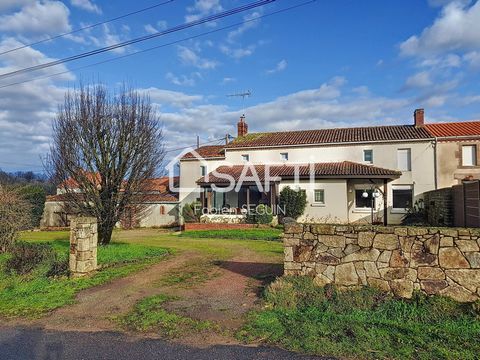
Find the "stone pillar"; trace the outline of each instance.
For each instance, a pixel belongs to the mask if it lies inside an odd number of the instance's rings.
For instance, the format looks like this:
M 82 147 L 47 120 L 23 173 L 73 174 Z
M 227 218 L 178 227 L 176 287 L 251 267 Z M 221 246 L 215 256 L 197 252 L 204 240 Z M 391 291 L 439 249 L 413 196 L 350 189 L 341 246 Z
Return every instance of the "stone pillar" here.
M 73 276 L 83 276 L 97 269 L 97 245 L 98 239 L 97 222 L 96 218 L 90 217 L 78 217 L 71 220 L 70 233 L 70 246 L 69 267 Z

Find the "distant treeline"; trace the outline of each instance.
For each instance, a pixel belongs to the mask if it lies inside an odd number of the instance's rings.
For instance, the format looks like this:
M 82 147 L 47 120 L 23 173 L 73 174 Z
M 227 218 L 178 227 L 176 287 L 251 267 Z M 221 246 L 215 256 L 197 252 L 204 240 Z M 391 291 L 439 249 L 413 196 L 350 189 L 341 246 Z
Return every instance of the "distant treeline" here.
M 8 191 L 16 193 L 19 198 L 28 203 L 29 223 L 31 227 L 37 227 L 39 226 L 43 211 L 46 198 L 46 195 L 56 194 L 56 186 L 50 181 L 48 177 L 43 174 L 36 173 L 32 171 L 7 172 L 0 170 L 0 186 L 4 186 L 4 191 Z

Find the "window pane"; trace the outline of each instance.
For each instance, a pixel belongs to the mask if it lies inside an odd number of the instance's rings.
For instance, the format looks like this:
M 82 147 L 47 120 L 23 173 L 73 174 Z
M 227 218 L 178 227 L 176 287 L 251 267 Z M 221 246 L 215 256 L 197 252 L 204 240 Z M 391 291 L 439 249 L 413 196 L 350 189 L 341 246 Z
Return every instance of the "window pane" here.
M 411 154 L 410 149 L 398 149 L 397 151 L 398 165 L 398 169 L 401 170 L 406 171 L 410 171 L 411 169 Z
M 364 190 L 359 189 L 355 190 L 355 207 L 358 208 L 371 208 L 372 202 L 372 190 L 366 190 L 367 194 L 368 192 L 368 196 L 369 197 L 365 198 L 362 196 L 365 191 L 365 190 Z
M 204 166 L 199 167 L 201 168 L 201 175 L 204 176 L 206 175 L 206 167 Z
M 281 159 L 285 161 L 288 160 L 288 153 L 281 153 L 280 156 L 281 154 Z
M 314 201 L 317 203 L 324 203 L 324 190 L 322 189 L 318 190 L 314 190 Z
M 398 209 L 406 209 L 411 207 L 412 205 L 412 189 L 393 189 L 393 208 Z
M 462 165 L 467 166 L 475 166 L 476 164 L 476 146 L 474 145 L 464 145 L 466 146 L 462 146 Z
M 373 161 L 373 150 L 364 150 L 364 161 L 367 162 L 372 163 Z
M 243 161 L 249 161 L 249 155 L 247 154 L 243 155 L 242 156 Z

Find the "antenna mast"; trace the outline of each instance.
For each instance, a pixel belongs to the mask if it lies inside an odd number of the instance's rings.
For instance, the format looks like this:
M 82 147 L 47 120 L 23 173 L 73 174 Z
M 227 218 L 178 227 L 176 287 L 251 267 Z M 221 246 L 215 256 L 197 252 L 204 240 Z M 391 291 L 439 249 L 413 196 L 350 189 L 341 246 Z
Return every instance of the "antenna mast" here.
M 248 90 L 246 91 L 237 93 L 229 94 L 228 93 L 227 97 L 241 97 L 242 99 L 242 113 L 244 117 L 245 115 L 245 100 L 246 98 L 251 96 L 252 94 L 250 90 Z

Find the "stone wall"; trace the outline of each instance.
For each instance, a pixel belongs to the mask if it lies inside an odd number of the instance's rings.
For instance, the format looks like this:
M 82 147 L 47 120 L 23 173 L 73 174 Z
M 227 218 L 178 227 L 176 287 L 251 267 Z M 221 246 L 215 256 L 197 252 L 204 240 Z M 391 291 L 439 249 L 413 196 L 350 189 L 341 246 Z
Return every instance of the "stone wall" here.
M 480 299 L 480 230 L 472 229 L 401 227 L 385 227 L 366 225 L 335 225 L 301 224 L 292 222 L 285 224 L 284 245 L 284 275 L 304 275 L 313 277 L 319 286 L 332 283 L 341 288 L 350 288 L 367 285 L 391 292 L 400 297 L 410 298 L 414 290 L 420 290 L 428 294 L 438 294 L 451 297 L 463 303 Z
M 97 245 L 98 241 L 97 222 L 96 218 L 86 217 L 78 217 L 71 220 L 70 235 L 70 244 L 69 267 L 73 276 L 82 276 L 97 269 Z
M 436 190 L 427 192 L 423 194 L 426 217 L 427 223 L 432 226 L 453 226 L 453 209 L 452 188 L 444 188 Z

